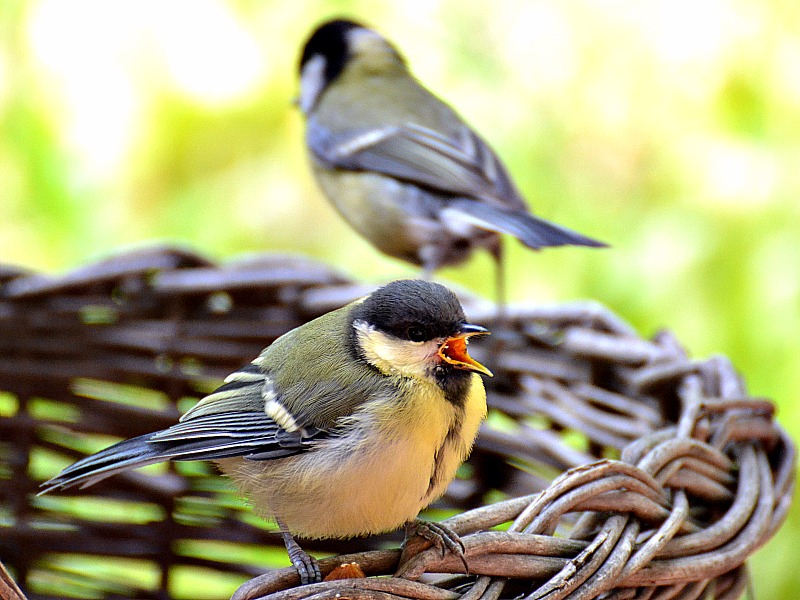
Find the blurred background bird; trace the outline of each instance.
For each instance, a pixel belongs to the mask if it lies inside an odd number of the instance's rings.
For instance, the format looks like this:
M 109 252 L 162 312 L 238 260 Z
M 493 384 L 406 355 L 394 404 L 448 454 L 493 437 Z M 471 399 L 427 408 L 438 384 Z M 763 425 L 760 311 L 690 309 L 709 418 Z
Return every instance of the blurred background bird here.
M 79 485 L 86 486 L 124 470 L 170 460 L 213 460 L 250 500 L 257 513 L 277 521 L 289 555 L 304 584 L 321 580 L 319 565 L 298 546 L 291 533 L 313 538 L 345 538 L 391 531 L 405 525 L 407 536 L 418 534 L 464 559 L 459 537 L 443 525 L 417 520 L 417 514 L 444 493 L 462 462 L 467 458 L 487 410 L 485 389 L 478 373 L 491 376 L 491 372 L 467 354 L 468 338 L 489 333 L 485 328 L 467 322 L 458 298 L 446 287 L 427 281 L 398 280 L 369 295 L 296 328 L 277 339 L 250 364 L 227 377 L 224 385 L 200 401 L 169 429 L 126 440 L 79 461 L 43 485 L 45 492 Z
M 501 307 L 505 304 L 502 234 L 510 234 L 531 249 L 568 245 L 599 247 L 607 245 L 533 215 L 495 153 L 450 107 L 428 91 L 412 76 L 399 52 L 377 32 L 350 20 L 336 19 L 318 26 L 305 44 L 300 61 L 300 91 L 298 103 L 306 119 L 306 140 L 314 175 L 326 196 L 354 229 L 384 253 L 422 267 L 427 278 L 439 267 L 461 263 L 477 248 L 486 248 L 496 261 L 496 299 Z

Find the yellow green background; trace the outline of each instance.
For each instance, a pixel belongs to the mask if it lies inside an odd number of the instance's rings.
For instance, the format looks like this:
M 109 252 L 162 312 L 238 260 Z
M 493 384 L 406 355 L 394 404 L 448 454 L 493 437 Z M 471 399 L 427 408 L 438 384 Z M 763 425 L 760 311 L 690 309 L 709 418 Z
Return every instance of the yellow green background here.
M 313 26 L 327 17 L 345 15 L 370 23 L 398 45 L 421 81 L 450 103 L 493 145 L 538 214 L 612 244 L 608 250 L 554 249 L 537 254 L 509 242 L 512 301 L 543 303 L 590 297 L 608 305 L 648 336 L 663 326 L 674 330 L 693 355 L 727 354 L 745 375 L 752 393 L 776 400 L 780 423 L 796 435 L 800 430 L 800 9 L 796 0 L 492 0 L 407 0 L 400 2 L 286 0 L 214 1 L 3 0 L 0 4 L 0 261 L 58 273 L 124 248 L 156 240 L 182 243 L 218 259 L 269 250 L 314 255 L 356 278 L 378 281 L 415 274 L 412 268 L 379 255 L 350 231 L 317 191 L 306 167 L 301 116 L 293 105 L 299 47 Z M 752 561 L 757 598 L 764 600 L 800 597 L 795 551 L 800 544 L 800 514 L 796 508 L 785 527 Z M 462 267 L 442 271 L 439 279 L 492 295 L 492 263 L 480 254 Z

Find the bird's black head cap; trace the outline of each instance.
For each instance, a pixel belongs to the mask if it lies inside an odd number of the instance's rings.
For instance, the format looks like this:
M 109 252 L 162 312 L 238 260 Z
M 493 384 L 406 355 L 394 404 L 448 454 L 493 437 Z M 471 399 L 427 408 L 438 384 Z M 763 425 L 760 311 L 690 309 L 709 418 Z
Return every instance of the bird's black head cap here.
M 301 56 L 299 68 L 301 71 L 308 61 L 318 54 L 325 59 L 325 81 L 329 82 L 334 80 L 342 71 L 349 57 L 347 35 L 351 30 L 359 28 L 368 29 L 364 25 L 350 20 L 342 19 L 336 19 L 324 23 L 315 30 L 306 43 Z
M 353 321 L 364 321 L 378 330 L 398 338 L 413 341 L 425 341 L 453 335 L 466 320 L 461 304 L 453 292 L 440 284 L 419 280 L 397 280 L 375 291 L 361 303 L 355 306 L 352 315 Z

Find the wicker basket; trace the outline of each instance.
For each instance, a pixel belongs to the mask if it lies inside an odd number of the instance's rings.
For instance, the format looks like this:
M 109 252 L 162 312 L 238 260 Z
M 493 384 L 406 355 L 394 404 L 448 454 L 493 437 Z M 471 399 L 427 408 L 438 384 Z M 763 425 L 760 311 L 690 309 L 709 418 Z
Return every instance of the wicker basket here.
M 324 266 L 301 258 L 270 255 L 218 266 L 190 252 L 165 247 L 132 252 L 54 278 L 7 267 L 0 270 L 0 496 L 2 515 L 0 557 L 29 598 L 172 598 L 181 575 L 211 569 L 212 578 L 257 576 L 238 588 L 235 598 L 355 598 L 439 600 L 513 598 L 739 598 L 747 586 L 745 560 L 777 531 L 793 498 L 795 447 L 773 420 L 773 404 L 750 397 L 727 359 L 691 360 L 668 332 L 645 341 L 609 311 L 593 303 L 548 307 L 512 307 L 503 323 L 495 322 L 493 306 L 464 297 L 468 318 L 488 326 L 495 334 L 472 352 L 497 375 L 487 382 L 490 413 L 467 465 L 435 509 L 464 540 L 470 576 L 455 557 L 424 548 L 408 548 L 401 565 L 396 535 L 343 541 L 306 541 L 306 549 L 343 556 L 322 560 L 324 574 L 343 562 L 357 562 L 369 577 L 329 581 L 299 589 L 293 568 L 265 571 L 264 560 L 240 549 L 270 547 L 285 558 L 279 534 L 253 516 L 206 464 L 185 463 L 115 476 L 89 489 L 37 497 L 38 484 L 62 466 L 121 437 L 135 436 L 168 426 L 196 399 L 285 331 L 363 294 L 369 287 L 352 283 Z M 147 577 L 118 576 L 113 567 L 130 559 Z

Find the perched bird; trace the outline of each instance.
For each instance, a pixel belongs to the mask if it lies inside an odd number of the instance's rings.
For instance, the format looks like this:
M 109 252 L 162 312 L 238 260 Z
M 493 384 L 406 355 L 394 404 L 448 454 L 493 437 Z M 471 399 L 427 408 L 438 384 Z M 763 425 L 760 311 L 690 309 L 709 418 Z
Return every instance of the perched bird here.
M 313 538 L 343 538 L 389 531 L 406 524 L 407 534 L 417 533 L 459 553 L 458 537 L 446 528 L 417 520 L 418 512 L 442 495 L 469 454 L 486 410 L 486 394 L 479 373 L 491 375 L 490 371 L 469 356 L 466 345 L 470 337 L 489 333 L 485 328 L 467 322 L 457 297 L 445 287 L 423 280 L 394 281 L 365 297 L 307 323 L 278 338 L 249 365 L 230 375 L 219 389 L 202 399 L 169 429 L 126 440 L 79 461 L 43 485 L 43 492 L 79 485 L 87 486 L 121 471 L 167 460 L 213 460 L 251 502 L 256 512 L 277 521 L 291 559 L 304 584 L 320 580 L 319 565 L 294 542 L 292 533 Z
M 427 277 L 439 267 L 463 262 L 475 248 L 487 248 L 497 263 L 497 300 L 502 306 L 505 294 L 500 233 L 511 234 L 531 249 L 565 245 L 600 247 L 604 244 L 532 215 L 499 159 L 490 148 L 450 107 L 433 95 L 416 80 L 395 48 L 375 31 L 349 20 L 332 20 L 315 29 L 301 53 L 299 106 L 306 119 L 306 141 L 314 174 L 323 191 L 348 223 L 382 252 L 423 267 Z

